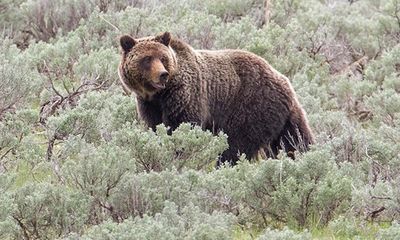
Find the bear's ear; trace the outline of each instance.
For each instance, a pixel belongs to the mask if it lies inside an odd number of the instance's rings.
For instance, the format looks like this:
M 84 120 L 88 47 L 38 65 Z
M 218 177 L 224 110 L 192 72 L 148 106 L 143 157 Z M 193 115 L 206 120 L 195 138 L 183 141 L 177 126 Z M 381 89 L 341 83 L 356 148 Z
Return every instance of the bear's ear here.
M 136 40 L 131 37 L 132 36 L 126 35 L 122 35 L 124 36 L 120 37 L 120 44 L 122 48 L 125 52 L 129 52 L 135 45 L 137 43 Z
M 169 46 L 171 39 L 171 34 L 168 32 L 166 32 L 162 34 L 155 37 L 155 40 L 165 45 L 165 46 Z

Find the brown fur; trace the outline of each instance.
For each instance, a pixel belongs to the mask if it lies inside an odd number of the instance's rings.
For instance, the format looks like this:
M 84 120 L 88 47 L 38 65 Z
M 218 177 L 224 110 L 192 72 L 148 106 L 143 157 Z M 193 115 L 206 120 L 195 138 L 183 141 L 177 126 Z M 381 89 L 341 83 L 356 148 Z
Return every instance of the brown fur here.
M 307 122 L 306 116 L 288 79 L 274 69 L 263 59 L 249 52 L 238 50 L 223 50 L 217 51 L 195 50 L 180 40 L 172 37 L 168 32 L 157 36 L 134 40 L 128 36 L 121 37 L 121 45 L 123 50 L 121 63 L 119 69 L 120 78 L 124 86 L 136 94 L 139 114 L 146 124 L 154 130 L 156 125 L 163 123 L 173 130 L 181 123 L 187 122 L 199 125 L 215 133 L 223 130 L 228 136 L 229 148 L 222 155 L 219 163 L 228 161 L 234 164 L 238 158 L 238 153 L 245 153 L 248 159 L 254 157 L 260 148 L 269 149 L 268 156 L 275 157 L 280 148 L 291 154 L 295 150 L 306 151 L 309 145 L 314 142 L 312 133 Z M 154 83 L 161 80 L 156 78 L 163 69 L 169 73 L 168 79 L 165 79 L 165 88 L 153 88 Z M 152 60 L 148 69 L 143 64 L 143 58 L 150 56 Z

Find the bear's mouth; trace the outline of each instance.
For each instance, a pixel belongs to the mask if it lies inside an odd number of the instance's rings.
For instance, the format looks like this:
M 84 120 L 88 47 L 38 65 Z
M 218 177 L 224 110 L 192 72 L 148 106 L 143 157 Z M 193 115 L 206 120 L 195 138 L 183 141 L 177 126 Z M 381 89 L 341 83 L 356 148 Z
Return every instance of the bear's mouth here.
M 161 82 L 157 83 L 153 82 L 150 82 L 150 86 L 157 90 L 160 90 L 165 89 L 166 85 L 165 87 L 165 83 L 161 83 Z

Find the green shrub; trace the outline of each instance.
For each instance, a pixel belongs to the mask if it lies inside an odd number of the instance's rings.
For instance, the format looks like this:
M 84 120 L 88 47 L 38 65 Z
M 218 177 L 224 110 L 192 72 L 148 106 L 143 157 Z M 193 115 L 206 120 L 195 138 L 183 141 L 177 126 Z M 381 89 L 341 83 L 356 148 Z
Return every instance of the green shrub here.
M 339 218 L 332 220 L 329 224 L 328 228 L 332 231 L 335 236 L 342 236 L 348 238 L 353 238 L 363 233 L 361 231 L 362 229 L 360 226 L 362 223 L 361 224 L 357 222 L 357 219 L 351 217 L 345 216 L 339 216 Z
M 269 218 L 286 222 L 292 222 L 298 225 L 303 226 L 313 223 L 322 224 L 327 224 L 334 215 L 336 211 L 346 207 L 349 202 L 351 194 L 351 179 L 346 176 L 336 164 L 333 158 L 327 151 L 320 150 L 312 152 L 306 154 L 294 162 L 288 159 L 276 160 L 269 160 L 261 163 L 257 168 L 253 170 L 253 179 L 249 181 L 245 180 L 243 188 L 245 198 L 242 200 L 266 221 Z
M 311 240 L 311 234 L 306 231 L 305 231 L 301 233 L 297 233 L 285 227 L 283 230 L 274 230 L 268 229 L 257 239 L 260 240 L 305 240 L 309 239 Z
M 9 213 L 2 217 L 0 227 L 0 235 L 6 238 L 27 239 L 53 238 L 60 237 L 71 232 L 80 231 L 86 222 L 89 208 L 88 199 L 85 195 L 67 188 L 47 183 L 30 183 L 13 190 L 9 191 L 2 200 L 2 207 L 4 203 L 8 208 L 2 208 L 2 212 L 5 210 Z
M 153 217 L 145 216 L 142 218 L 128 219 L 121 223 L 106 222 L 100 225 L 90 228 L 85 235 L 82 236 L 83 239 L 112 239 L 116 238 L 121 239 L 211 239 L 232 239 L 232 226 L 235 218 L 231 215 L 216 212 L 212 214 L 207 214 L 202 212 L 196 207 L 190 204 L 182 209 L 178 209 L 176 205 L 165 201 L 165 206 L 162 212 L 157 214 Z M 70 239 L 74 239 L 78 236 L 70 236 Z
M 385 239 L 386 240 L 391 240 L 398 239 L 400 236 L 400 227 L 398 223 L 397 222 L 393 222 L 391 226 L 389 228 L 385 229 L 380 229 L 377 235 L 377 239 L 381 240 Z
M 56 36 L 59 32 L 65 33 L 74 29 L 79 23 L 82 18 L 87 18 L 94 7 L 93 3 L 89 0 L 84 2 L 80 1 L 68 0 L 70 1 L 62 0 L 52 1 L 46 0 L 32 1 L 34 0 L 29 0 L 21 5 L 22 10 L 21 13 L 26 17 L 26 27 L 25 31 L 29 31 L 29 33 L 33 35 L 36 40 L 46 41 Z
M 6 112 L 9 112 L 16 108 L 25 106 L 31 102 L 36 101 L 35 94 L 37 94 L 39 86 L 42 84 L 42 77 L 29 63 L 29 61 L 25 61 L 22 53 L 16 46 L 11 44 L 9 40 L 6 39 L 1 41 L 0 46 L 0 78 L 2 79 L 0 83 L 0 120 Z M 16 67 L 18 67 L 18 71 L 16 71 Z

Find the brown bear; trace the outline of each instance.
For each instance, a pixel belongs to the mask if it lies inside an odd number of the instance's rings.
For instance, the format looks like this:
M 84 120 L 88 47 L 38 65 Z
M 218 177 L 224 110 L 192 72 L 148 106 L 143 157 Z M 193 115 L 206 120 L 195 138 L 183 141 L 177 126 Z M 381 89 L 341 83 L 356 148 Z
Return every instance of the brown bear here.
M 306 151 L 314 141 L 306 116 L 288 79 L 273 68 L 262 58 L 252 53 L 240 50 L 196 50 L 178 38 L 172 37 L 170 33 L 166 32 L 154 37 L 135 39 L 130 36 L 125 35 L 120 38 L 120 44 L 122 48 L 122 59 L 119 66 L 119 75 L 124 89 L 135 92 L 139 116 L 153 131 L 157 125 L 162 123 L 169 127 L 171 131 L 178 127 L 182 123 L 192 123 L 200 126 L 215 133 L 222 131 L 227 134 L 229 147 L 221 156 L 217 164 L 228 162 L 234 165 L 238 159 L 238 154 L 244 153 L 248 159 L 254 157 L 262 147 L 269 157 L 275 157 L 280 149 L 292 154 L 295 150 Z

